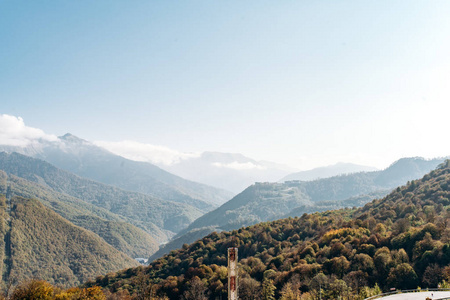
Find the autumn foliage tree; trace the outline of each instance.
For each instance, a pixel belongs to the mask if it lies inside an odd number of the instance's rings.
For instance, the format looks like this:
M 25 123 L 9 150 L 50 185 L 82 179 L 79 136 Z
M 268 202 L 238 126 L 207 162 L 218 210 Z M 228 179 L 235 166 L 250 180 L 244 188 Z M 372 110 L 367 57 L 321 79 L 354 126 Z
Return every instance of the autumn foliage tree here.
M 33 279 L 32 280 L 28 280 L 18 285 L 14 290 L 9 300 L 49 300 L 53 299 L 60 300 L 107 300 L 101 288 L 97 286 L 86 288 L 71 288 L 64 290 L 55 287 L 46 281 Z

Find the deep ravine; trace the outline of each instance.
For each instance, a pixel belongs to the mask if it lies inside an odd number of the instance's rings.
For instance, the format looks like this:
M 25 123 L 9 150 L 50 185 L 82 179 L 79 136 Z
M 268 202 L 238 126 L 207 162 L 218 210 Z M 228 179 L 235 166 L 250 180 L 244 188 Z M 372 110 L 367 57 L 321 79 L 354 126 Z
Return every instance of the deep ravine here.
M 3 267 L 2 282 L 7 284 L 10 280 L 11 270 L 11 231 L 12 227 L 11 206 L 11 200 L 12 196 L 11 187 L 8 181 L 8 186 L 6 196 L 6 212 L 7 216 L 6 221 L 6 227 L 4 239 L 4 243 L 5 247 L 4 252 Z

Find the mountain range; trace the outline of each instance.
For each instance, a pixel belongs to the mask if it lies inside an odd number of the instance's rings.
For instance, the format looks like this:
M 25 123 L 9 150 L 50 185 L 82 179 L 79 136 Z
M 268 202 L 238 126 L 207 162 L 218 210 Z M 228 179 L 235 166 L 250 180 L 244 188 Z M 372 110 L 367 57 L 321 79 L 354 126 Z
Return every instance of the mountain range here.
M 279 164 L 263 161 L 257 161 L 238 153 L 204 152 L 201 155 L 182 159 L 170 165 L 164 164 L 157 164 L 162 168 L 172 173 L 187 179 L 232 191 L 236 194 L 242 191 L 250 185 L 256 182 L 272 182 L 277 181 L 282 177 L 292 172 L 293 168 Z
M 315 168 L 310 170 L 292 173 L 282 178 L 280 182 L 296 180 L 305 181 L 310 181 L 318 179 L 354 173 L 363 172 L 377 171 L 377 169 L 373 167 L 360 165 L 356 164 L 340 162 L 336 164 L 328 166 Z
M 146 194 L 163 199 L 191 205 L 204 212 L 208 211 L 231 198 L 233 194 L 224 190 L 186 180 L 165 171 L 151 163 L 133 161 L 114 154 L 85 140 L 79 138 L 71 134 L 66 134 L 55 141 L 47 141 L 41 140 L 25 146 L 16 146 L 0 145 L 0 151 L 19 153 L 44 160 L 59 168 L 73 173 L 80 176 L 127 190 Z
M 3 184 L 0 188 L 0 195 L 4 195 L 3 232 L 3 284 L 29 276 L 42 268 L 51 268 L 42 275 L 53 283 L 75 284 L 102 273 L 113 271 L 137 264 L 130 258 L 147 257 L 153 260 L 172 250 L 182 247 L 215 231 L 234 230 L 242 227 L 287 217 L 296 217 L 319 211 L 362 206 L 375 198 L 382 198 L 394 188 L 409 181 L 417 179 L 443 162 L 445 158 L 428 160 L 420 158 L 402 158 L 383 171 L 359 171 L 367 167 L 349 164 L 343 164 L 287 175 L 286 169 L 274 173 L 275 182 L 258 182 L 246 188 L 230 200 L 225 200 L 233 194 L 224 190 L 186 180 L 149 163 L 129 160 L 67 133 L 55 141 L 43 141 L 23 147 L 11 146 L 0 146 L 5 152 L 0 152 L 0 178 Z M 280 166 L 250 160 L 242 155 L 206 152 L 200 157 L 180 165 L 179 171 L 192 169 L 199 174 L 211 174 L 211 166 L 220 170 L 215 180 L 229 176 L 243 182 L 252 176 L 260 178 L 265 171 L 269 173 Z M 82 242 L 95 236 L 94 247 L 89 257 L 86 253 L 77 253 L 54 258 L 55 253 L 71 253 L 64 245 L 52 241 L 54 233 L 40 229 L 42 220 L 35 220 L 34 225 L 23 225 L 29 220 L 21 220 L 22 216 L 33 219 L 28 210 L 33 210 L 44 216 L 62 228 L 60 239 L 65 235 L 76 231 Z M 32 238 L 9 240 L 13 236 L 23 237 L 26 226 L 36 226 L 36 236 Z M 70 256 L 91 258 L 82 260 L 82 265 L 73 265 Z M 55 261 L 66 270 L 61 273 L 57 267 L 52 266 L 48 260 Z M 22 259 L 34 261 L 35 267 L 26 267 Z M 23 264 L 24 272 L 20 273 L 13 262 Z M 13 251 L 15 247 L 28 250 L 26 254 Z M 168 242 L 165 246 L 158 249 L 158 243 Z M 341 175 L 326 178 L 322 178 L 336 173 Z M 304 180 L 284 180 L 290 178 L 301 178 Z M 284 182 L 276 182 L 282 175 Z M 45 249 L 36 249 L 40 243 Z M 28 241 L 34 245 L 28 249 Z M 116 262 L 119 256 L 122 264 Z M 249 172 L 239 172 L 247 168 Z
M 339 175 L 365 171 L 373 171 L 377 168 L 348 163 L 338 163 L 333 165 L 300 172 L 292 173 L 296 169 L 289 166 L 266 161 L 259 161 L 245 156 L 239 153 L 232 153 L 214 152 L 208 151 L 200 153 L 182 153 L 163 147 L 157 147 L 150 145 L 136 142 L 125 141 L 121 142 L 95 142 L 96 145 L 103 147 L 116 154 L 130 159 L 152 163 L 169 172 L 190 180 L 217 187 L 234 192 L 235 195 L 256 182 L 272 182 L 290 180 L 294 179 L 301 180 L 311 180 Z

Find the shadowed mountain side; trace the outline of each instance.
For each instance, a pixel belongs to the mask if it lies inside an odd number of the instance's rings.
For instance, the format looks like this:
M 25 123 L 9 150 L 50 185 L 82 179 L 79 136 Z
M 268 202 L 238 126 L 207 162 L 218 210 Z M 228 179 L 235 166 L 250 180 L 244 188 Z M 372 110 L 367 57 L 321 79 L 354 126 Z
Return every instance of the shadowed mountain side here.
M 164 200 L 147 195 L 129 191 L 125 191 L 115 187 L 107 185 L 83 178 L 57 168 L 47 162 L 16 153 L 7 154 L 3 151 L 0 155 L 0 169 L 5 170 L 8 174 L 12 174 L 30 181 L 35 182 L 48 187 L 58 192 L 67 194 L 80 199 L 96 206 L 103 208 L 123 217 L 126 221 L 143 229 L 152 234 L 155 225 L 167 232 L 166 237 L 181 230 L 202 214 L 199 210 L 189 205 Z
M 196 220 L 184 230 L 177 235 L 178 237 L 191 230 L 210 226 L 218 228 L 222 230 L 229 230 L 258 223 L 264 221 L 277 219 L 291 210 L 296 207 L 311 203 L 309 198 L 300 188 L 274 183 L 258 183 L 251 186 L 217 209 L 203 216 Z
M 11 196 L 19 196 L 25 198 L 39 199 L 40 202 L 74 224 L 96 233 L 109 244 L 133 258 L 140 257 L 146 257 L 153 254 L 158 248 L 158 243 L 150 234 L 135 226 L 125 222 L 123 218 L 106 210 L 80 200 L 54 191 L 13 175 L 8 177 L 4 171 L 0 171 L 0 180 L 7 183 L 7 189 L 5 185 L 0 185 L 0 194 L 8 192 Z M 162 239 L 165 235 L 157 226 L 153 225 L 154 229 L 154 234 L 158 234 Z
M 43 205 L 37 200 L 26 199 L 19 197 L 13 197 L 0 204 L 1 210 L 8 211 L 10 205 L 10 225 L 6 232 L 9 236 L 8 241 L 5 245 L 6 255 L 3 268 L 8 270 L 7 274 L 4 273 L 3 279 L 4 283 L 11 281 L 20 281 L 37 276 L 52 283 L 68 287 L 76 285 L 98 275 L 125 268 L 139 265 L 136 261 L 115 249 L 94 233 L 74 225 Z M 8 220 L 2 219 L 3 224 Z

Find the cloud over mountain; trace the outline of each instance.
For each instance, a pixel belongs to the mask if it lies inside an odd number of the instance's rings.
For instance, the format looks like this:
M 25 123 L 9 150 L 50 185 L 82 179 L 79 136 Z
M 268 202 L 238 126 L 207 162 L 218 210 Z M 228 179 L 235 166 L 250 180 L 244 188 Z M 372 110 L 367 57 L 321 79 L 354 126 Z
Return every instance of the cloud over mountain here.
M 22 118 L 9 115 L 5 114 L 0 114 L 0 144 L 4 145 L 15 146 L 26 146 L 43 140 L 48 141 L 56 141 L 58 140 L 57 136 L 53 135 L 46 134 L 43 130 L 31 127 L 26 126 Z
M 117 155 L 133 160 L 154 163 L 156 164 L 171 165 L 175 164 L 185 159 L 199 157 L 199 154 L 191 153 L 185 153 L 174 150 L 164 146 L 143 143 L 127 140 L 117 142 L 99 141 L 93 142 L 98 146 L 102 147 Z
M 212 163 L 213 166 L 221 168 L 226 168 L 236 170 L 266 170 L 267 168 L 266 166 L 260 165 L 250 162 L 241 163 L 237 161 L 235 161 L 231 163 L 224 163 L 216 162 Z

